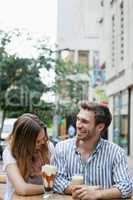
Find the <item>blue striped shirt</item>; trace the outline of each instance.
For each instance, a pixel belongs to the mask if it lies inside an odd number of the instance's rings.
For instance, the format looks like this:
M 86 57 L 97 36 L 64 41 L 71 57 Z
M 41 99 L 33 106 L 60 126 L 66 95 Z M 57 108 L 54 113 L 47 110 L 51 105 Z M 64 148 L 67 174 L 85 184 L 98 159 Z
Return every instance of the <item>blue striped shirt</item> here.
M 112 187 L 112 186 L 117 188 L 121 191 L 123 199 L 124 198 L 129 197 L 132 193 L 133 188 L 132 181 L 132 180 L 129 175 L 127 160 L 124 150 L 117 145 L 115 144 L 109 143 L 107 140 L 101 139 L 92 155 L 89 157 L 87 161 L 83 161 L 80 154 L 77 150 L 76 143 L 76 138 L 72 138 L 74 139 L 69 139 L 58 143 L 56 146 L 55 150 L 54 163 L 57 167 L 58 169 L 58 175 L 55 180 L 54 189 L 55 192 L 63 193 L 66 188 L 68 187 L 71 182 L 71 177 L 76 174 L 83 174 L 84 178 L 84 183 L 87 185 L 99 185 L 104 189 L 106 189 Z

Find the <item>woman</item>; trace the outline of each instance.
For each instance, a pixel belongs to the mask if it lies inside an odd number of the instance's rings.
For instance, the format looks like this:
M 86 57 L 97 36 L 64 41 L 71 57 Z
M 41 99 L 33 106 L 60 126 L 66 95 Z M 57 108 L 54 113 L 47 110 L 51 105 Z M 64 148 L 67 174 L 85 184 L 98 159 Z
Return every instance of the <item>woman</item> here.
M 4 169 L 7 174 L 7 180 L 6 191 L 4 200 L 11 200 L 14 192 L 20 195 L 32 195 L 39 194 L 43 193 L 43 185 L 41 174 L 41 166 L 47 163 L 49 163 L 53 155 L 54 148 L 52 144 L 48 140 L 47 129 L 43 122 L 39 120 L 39 118 L 35 115 L 29 114 L 25 114 L 20 116 L 16 122 L 15 122 L 13 130 L 9 138 L 9 145 L 5 149 L 3 153 Z

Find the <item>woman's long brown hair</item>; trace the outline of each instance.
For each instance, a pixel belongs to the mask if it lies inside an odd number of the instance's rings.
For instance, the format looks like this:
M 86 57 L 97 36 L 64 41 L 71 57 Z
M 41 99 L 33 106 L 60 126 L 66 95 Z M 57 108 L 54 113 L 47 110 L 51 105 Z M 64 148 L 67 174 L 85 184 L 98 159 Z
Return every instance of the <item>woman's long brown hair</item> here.
M 27 180 L 30 175 L 31 170 L 33 161 L 33 157 L 35 152 L 36 140 L 38 135 L 42 129 L 44 129 L 46 141 L 44 145 L 42 147 L 42 152 L 41 152 L 44 163 L 49 163 L 49 158 L 50 154 L 48 148 L 48 139 L 46 127 L 43 122 L 39 120 L 39 119 L 36 115 L 28 114 L 30 113 L 26 114 L 25 114 L 18 118 L 19 119 L 15 122 L 13 130 L 10 137 L 11 141 L 11 150 L 12 154 L 16 160 L 17 164 L 21 174 L 25 181 Z

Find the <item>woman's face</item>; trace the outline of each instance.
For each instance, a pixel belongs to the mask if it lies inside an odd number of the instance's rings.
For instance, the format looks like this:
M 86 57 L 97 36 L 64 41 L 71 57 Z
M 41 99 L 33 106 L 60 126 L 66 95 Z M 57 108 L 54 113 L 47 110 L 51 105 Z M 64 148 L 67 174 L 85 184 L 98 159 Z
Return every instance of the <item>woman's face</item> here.
M 44 128 L 43 130 L 42 128 L 36 140 L 36 145 L 35 149 L 37 150 L 41 150 L 41 146 L 46 143 L 46 140 Z

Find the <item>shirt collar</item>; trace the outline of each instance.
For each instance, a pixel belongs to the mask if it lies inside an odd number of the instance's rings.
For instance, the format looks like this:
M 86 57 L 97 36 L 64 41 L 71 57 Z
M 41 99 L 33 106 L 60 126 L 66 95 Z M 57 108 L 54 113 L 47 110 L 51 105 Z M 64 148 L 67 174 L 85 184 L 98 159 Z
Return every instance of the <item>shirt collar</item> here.
M 98 143 L 94 152 L 98 152 L 101 148 L 103 145 L 103 139 L 101 137 Z
M 102 141 L 104 141 L 101 137 L 100 139 L 93 153 L 93 154 L 99 151 L 102 147 L 104 142 Z M 75 136 L 74 144 L 74 148 L 75 152 L 79 154 L 79 153 L 76 142 L 77 142 L 77 140 Z

